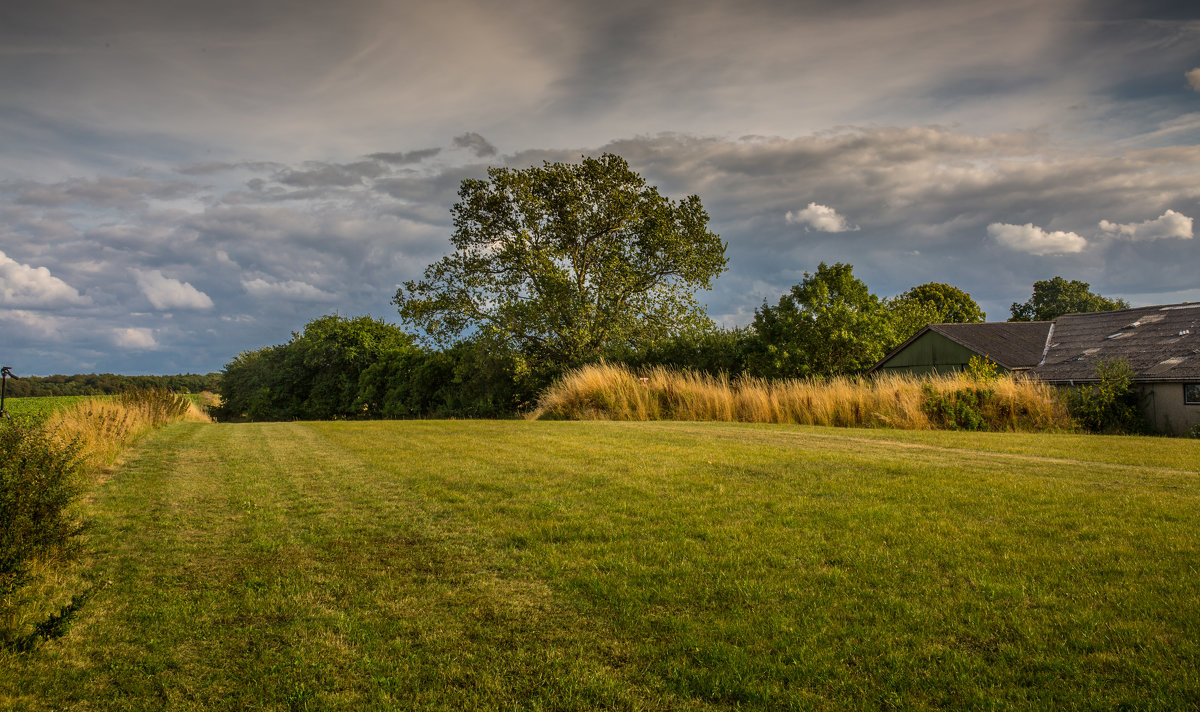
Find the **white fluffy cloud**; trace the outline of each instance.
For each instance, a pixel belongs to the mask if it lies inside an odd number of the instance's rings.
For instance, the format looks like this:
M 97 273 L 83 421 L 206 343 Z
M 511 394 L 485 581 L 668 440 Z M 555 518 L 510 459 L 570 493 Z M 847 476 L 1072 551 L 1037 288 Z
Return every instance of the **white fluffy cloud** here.
M 11 308 L 16 307 L 57 307 L 84 304 L 90 300 L 81 296 L 77 290 L 53 275 L 46 267 L 33 267 L 19 263 L 0 251 L 0 306 Z
M 811 201 L 805 209 L 798 211 L 788 211 L 785 218 L 789 224 L 798 224 L 822 232 L 834 233 L 858 230 L 858 226 L 850 226 L 844 217 L 838 214 L 835 209 Z
M 256 278 L 251 280 L 242 280 L 242 285 L 248 294 L 257 299 L 275 299 L 279 298 L 312 302 L 333 301 L 337 296 L 303 281 L 291 280 L 276 282 L 269 282 L 261 278 Z
M 1103 219 L 1099 224 L 1100 229 L 1107 233 L 1137 241 L 1142 240 L 1153 240 L 1173 238 L 1182 239 L 1191 239 L 1193 235 L 1193 218 L 1187 216 L 1173 210 L 1167 210 L 1163 215 L 1155 219 L 1138 223 L 1118 224 Z
M 1192 89 L 1200 92 L 1200 68 L 1196 68 L 1189 71 L 1185 75 Z
M 134 270 L 139 288 L 155 308 L 162 311 L 174 309 L 209 309 L 213 307 L 213 301 L 208 295 L 187 283 L 165 276 L 160 270 Z
M 1087 245 L 1086 239 L 1073 232 L 1058 231 L 1048 232 L 1042 228 L 1029 223 L 1022 225 L 991 223 L 987 229 L 988 235 L 1000 244 L 1012 249 L 1036 255 L 1043 255 L 1081 252 Z
M 132 351 L 155 350 L 158 346 L 152 329 L 146 328 L 116 328 L 111 333 L 112 343 L 119 348 Z

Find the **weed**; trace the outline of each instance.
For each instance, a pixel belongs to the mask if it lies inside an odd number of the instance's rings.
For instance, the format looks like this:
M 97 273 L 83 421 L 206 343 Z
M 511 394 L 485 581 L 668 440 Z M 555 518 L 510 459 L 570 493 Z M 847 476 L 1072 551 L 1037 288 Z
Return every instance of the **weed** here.
M 1095 369 L 1096 383 L 1081 386 L 1069 391 L 1068 404 L 1072 415 L 1084 430 L 1101 433 L 1144 433 L 1147 428 L 1133 380 L 1134 372 L 1127 362 L 1121 360 L 1097 362 Z

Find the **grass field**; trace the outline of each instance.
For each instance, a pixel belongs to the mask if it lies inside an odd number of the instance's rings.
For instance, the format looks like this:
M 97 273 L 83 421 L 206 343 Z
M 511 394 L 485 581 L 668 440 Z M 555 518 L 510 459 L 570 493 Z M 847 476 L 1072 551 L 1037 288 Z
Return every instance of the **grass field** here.
M 32 415 L 47 414 L 65 409 L 69 407 L 94 398 L 111 398 L 111 396 L 44 396 L 38 397 L 6 398 L 4 402 L 6 411 L 13 415 Z
M 93 494 L 89 557 L 80 575 L 102 586 L 66 635 L 24 655 L 0 652 L 0 709 L 751 709 L 938 708 L 1181 709 L 1200 701 L 1200 441 L 1065 435 L 976 434 L 703 423 L 421 422 L 182 424 L 152 433 Z
M 109 400 L 116 396 L 109 395 L 88 395 L 84 396 L 40 396 L 13 398 L 6 398 L 4 402 L 6 411 L 15 416 L 20 415 L 46 415 L 66 409 L 93 399 Z M 186 394 L 185 397 L 200 406 L 205 405 L 201 394 Z

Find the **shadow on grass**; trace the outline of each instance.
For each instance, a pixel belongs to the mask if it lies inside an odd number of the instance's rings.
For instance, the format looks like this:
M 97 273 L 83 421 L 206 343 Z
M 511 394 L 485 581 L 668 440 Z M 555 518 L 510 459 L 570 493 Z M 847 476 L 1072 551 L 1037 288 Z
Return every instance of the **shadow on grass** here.
M 35 624 L 32 631 L 23 635 L 0 639 L 0 647 L 17 652 L 30 652 L 43 642 L 60 638 L 68 632 L 71 622 L 75 619 L 86 604 L 101 590 L 107 586 L 108 581 L 94 584 L 82 592 L 74 595 L 69 602 L 42 622 Z

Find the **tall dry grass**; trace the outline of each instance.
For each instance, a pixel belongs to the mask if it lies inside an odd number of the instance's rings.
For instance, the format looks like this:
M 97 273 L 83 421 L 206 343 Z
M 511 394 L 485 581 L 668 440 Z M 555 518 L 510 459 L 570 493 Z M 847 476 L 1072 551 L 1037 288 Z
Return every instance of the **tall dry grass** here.
M 85 471 L 94 472 L 112 464 L 123 450 L 152 430 L 171 423 L 184 421 L 207 422 L 211 420 L 192 400 L 161 389 L 134 390 L 114 397 L 92 398 L 54 413 L 47 419 L 46 426 L 60 442 L 77 442 L 79 455 L 83 461 Z
M 983 383 L 965 375 L 924 378 L 890 375 L 872 379 L 840 378 L 824 381 L 716 377 L 689 371 L 675 371 L 657 367 L 635 373 L 621 365 L 597 364 L 570 371 L 542 395 L 531 418 L 631 420 L 676 420 L 779 423 L 852 427 L 889 427 L 905 429 L 926 429 L 948 426 L 932 402 L 954 409 L 960 401 L 977 412 L 988 429 L 1026 431 L 1066 430 L 1073 427 L 1068 412 L 1052 387 L 1022 377 L 1003 377 Z

